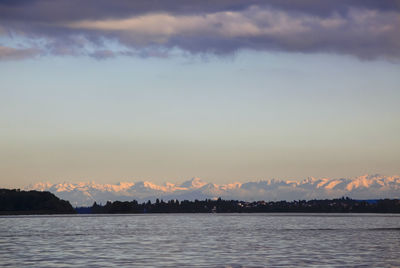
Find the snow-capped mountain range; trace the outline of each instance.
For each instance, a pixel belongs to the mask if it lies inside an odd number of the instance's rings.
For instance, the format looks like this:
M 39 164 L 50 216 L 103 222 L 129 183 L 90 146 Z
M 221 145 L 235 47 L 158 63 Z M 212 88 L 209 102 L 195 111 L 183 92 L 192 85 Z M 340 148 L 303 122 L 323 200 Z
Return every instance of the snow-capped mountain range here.
M 345 196 L 356 199 L 400 198 L 400 176 L 365 175 L 360 177 L 335 179 L 329 178 L 308 178 L 301 181 L 265 180 L 242 183 L 237 182 L 229 184 L 219 185 L 205 182 L 198 178 L 193 178 L 181 184 L 166 183 L 159 185 L 147 181 L 137 182 L 123 182 L 116 184 L 99 184 L 92 182 L 66 183 L 68 182 L 54 184 L 46 182 L 40 182 L 29 186 L 24 189 L 29 190 L 50 191 L 62 199 L 70 201 L 73 206 L 90 206 L 95 202 L 104 204 L 108 201 L 129 201 L 136 200 L 140 202 L 158 199 L 168 200 L 172 199 L 185 200 L 198 200 L 218 198 L 248 201 L 263 200 L 267 201 L 317 199 L 334 198 Z

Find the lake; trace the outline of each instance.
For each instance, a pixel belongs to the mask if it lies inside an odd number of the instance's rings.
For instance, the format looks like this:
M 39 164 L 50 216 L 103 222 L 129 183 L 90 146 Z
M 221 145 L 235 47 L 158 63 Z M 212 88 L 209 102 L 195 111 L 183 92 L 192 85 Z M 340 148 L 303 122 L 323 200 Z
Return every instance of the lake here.
M 400 215 L 376 214 L 143 214 L 139 215 L 81 215 L 39 216 L 0 216 L 0 266 L 21 267 L 175 267 L 197 266 L 204 267 L 349 267 L 400 267 Z

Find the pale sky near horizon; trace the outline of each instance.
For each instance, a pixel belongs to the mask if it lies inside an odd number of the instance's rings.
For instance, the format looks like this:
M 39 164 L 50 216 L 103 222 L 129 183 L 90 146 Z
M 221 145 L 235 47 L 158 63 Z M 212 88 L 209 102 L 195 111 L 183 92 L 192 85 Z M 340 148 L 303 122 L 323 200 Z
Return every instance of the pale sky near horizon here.
M 238 43 L 233 51 L 218 52 L 235 41 L 204 29 L 208 24 L 195 17 L 188 25 L 197 29 L 197 23 L 203 25 L 198 35 L 204 35 L 204 51 L 180 38 L 187 33 L 172 23 L 173 34 L 167 37 L 158 32 L 158 25 L 150 15 L 148 25 L 145 17 L 139 24 L 135 19 L 136 14 L 123 14 L 129 21 L 122 20 L 121 14 L 115 14 L 114 20 L 89 22 L 93 14 L 68 25 L 74 30 L 54 30 L 33 26 L 29 35 L 19 23 L 25 18 L 0 20 L 0 187 L 22 187 L 38 181 L 62 182 L 93 181 L 100 183 L 148 180 L 158 183 L 169 181 L 178 183 L 195 176 L 216 183 L 274 178 L 283 179 L 302 179 L 306 177 L 351 177 L 367 174 L 395 175 L 400 173 L 400 44 L 397 39 L 390 43 L 381 43 L 365 39 L 371 58 L 355 49 L 343 39 L 343 47 L 337 45 L 335 37 L 294 48 L 288 46 L 299 41 L 268 35 L 268 39 Z M 76 27 L 96 27 L 93 39 L 98 35 L 107 38 L 109 34 L 114 42 L 120 42 L 132 51 L 110 56 L 102 53 L 114 53 L 120 44 L 113 43 L 99 54 L 82 53 L 80 44 L 66 42 L 63 53 L 55 52 L 59 47 L 58 41 L 70 40 L 70 31 L 76 31 Z M 157 41 L 160 47 L 151 55 L 139 53 L 146 49 L 147 36 L 138 41 L 134 37 L 108 31 L 125 31 L 125 24 L 141 33 L 151 31 L 151 37 L 162 35 Z M 282 9 L 282 17 L 288 11 L 279 6 L 260 8 L 256 5 L 236 10 L 238 20 L 243 20 L 247 13 L 268 17 L 267 9 Z M 321 18 L 338 16 L 356 22 L 355 27 L 363 26 L 358 12 L 340 15 L 329 10 L 316 15 Z M 211 14 L 201 17 L 214 23 L 227 20 L 221 12 L 229 7 L 222 6 L 218 11 L 203 10 Z M 361 7 L 359 12 L 374 10 L 389 22 L 376 18 L 376 23 L 393 23 L 384 12 L 395 13 L 399 10 L 376 10 L 372 6 Z M 156 21 L 165 19 L 166 23 L 184 18 L 166 8 L 169 18 L 156 17 Z M 19 15 L 31 8 L 28 0 L 26 6 L 13 8 Z M 298 20 L 308 22 L 308 7 L 299 8 L 305 14 Z M 11 12 L 6 2 L 0 5 L 0 13 Z M 320 27 L 336 27 L 330 20 L 321 22 Z M 317 47 L 323 42 L 332 42 L 327 49 Z M 269 49 L 268 42 L 275 42 L 280 48 Z M 93 29 L 86 30 L 77 34 L 93 34 Z M 251 21 L 254 25 L 268 27 L 258 21 Z M 186 13 L 184 19 L 195 15 Z M 53 18 L 44 11 L 41 15 Z

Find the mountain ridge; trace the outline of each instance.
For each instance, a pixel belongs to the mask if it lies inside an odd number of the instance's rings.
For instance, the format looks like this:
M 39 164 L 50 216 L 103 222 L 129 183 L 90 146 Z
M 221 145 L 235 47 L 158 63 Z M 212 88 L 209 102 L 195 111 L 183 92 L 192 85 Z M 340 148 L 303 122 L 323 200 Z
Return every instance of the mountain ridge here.
M 89 206 L 95 202 L 104 204 L 108 201 L 130 201 L 135 199 L 140 202 L 149 200 L 162 199 L 166 200 L 175 199 L 181 200 L 210 199 L 221 197 L 225 199 L 233 199 L 249 201 L 263 200 L 267 201 L 286 200 L 307 200 L 319 198 L 338 198 L 344 196 L 357 199 L 400 198 L 400 175 L 386 176 L 377 174 L 367 175 L 351 178 L 317 178 L 311 177 L 299 181 L 293 180 L 280 180 L 274 179 L 244 182 L 235 182 L 221 185 L 207 182 L 195 177 L 180 184 L 166 182 L 160 185 L 148 181 L 130 182 L 121 182 L 114 184 L 100 184 L 93 182 L 85 182 L 71 183 L 67 182 L 59 183 L 40 182 L 24 187 L 27 190 L 50 191 L 59 197 L 68 201 L 75 206 Z

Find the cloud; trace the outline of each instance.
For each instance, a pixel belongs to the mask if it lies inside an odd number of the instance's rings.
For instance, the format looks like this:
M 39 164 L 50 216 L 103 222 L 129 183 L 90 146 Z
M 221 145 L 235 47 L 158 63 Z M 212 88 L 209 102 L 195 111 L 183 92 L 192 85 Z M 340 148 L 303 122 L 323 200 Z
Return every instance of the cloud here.
M 396 0 L 387 1 L 357 0 L 329 0 L 325 1 L 307 0 L 290 1 L 286 0 L 259 1 L 255 0 L 207 1 L 129 1 L 119 0 L 110 2 L 101 0 L 80 2 L 72 1 L 56 1 L 29 0 L 18 3 L 4 0 L 0 5 L 0 23 L 4 32 L 11 32 L 15 36 L 28 39 L 37 45 L 42 45 L 48 54 L 65 55 L 87 55 L 100 59 L 110 58 L 119 55 L 152 55 L 165 54 L 167 50 L 178 48 L 189 53 L 229 54 L 241 49 L 311 53 L 330 53 L 350 55 L 365 59 L 382 58 L 395 61 L 400 59 L 400 1 Z
M 26 49 L 18 49 L 10 47 L 0 46 L 0 61 L 3 60 L 20 60 L 37 56 L 41 52 L 37 49 L 32 48 Z
M 114 58 L 116 56 L 114 52 L 110 50 L 98 50 L 90 54 L 91 57 L 101 60 L 110 58 Z

